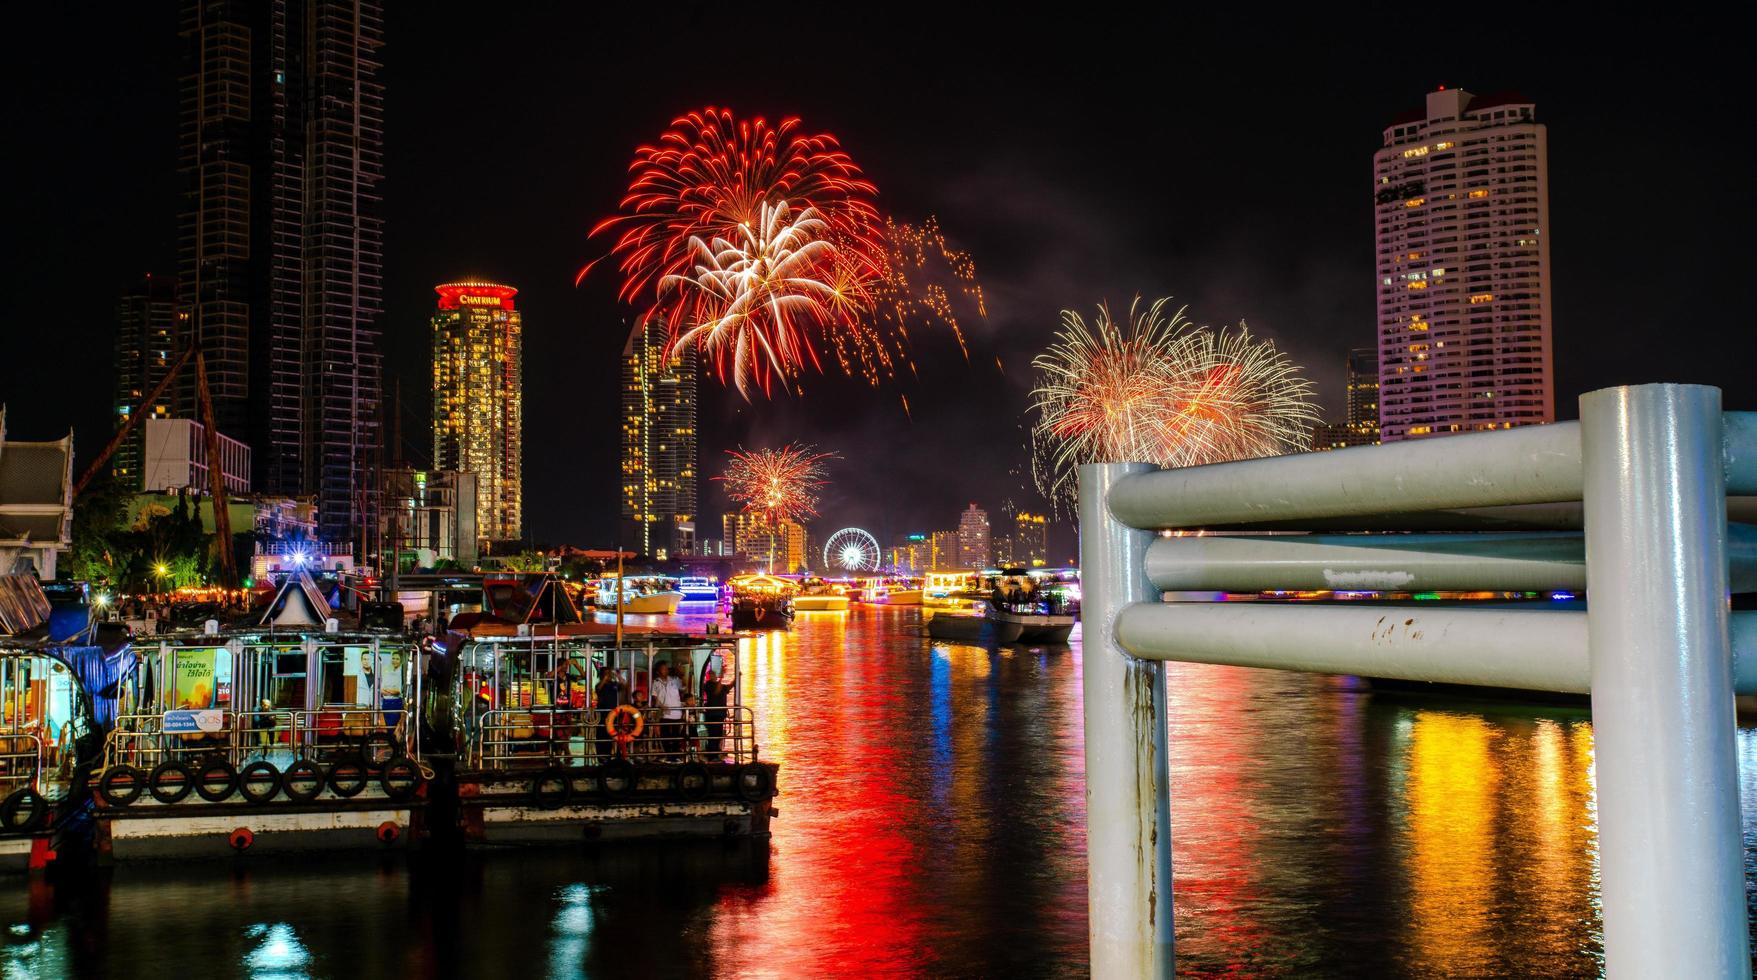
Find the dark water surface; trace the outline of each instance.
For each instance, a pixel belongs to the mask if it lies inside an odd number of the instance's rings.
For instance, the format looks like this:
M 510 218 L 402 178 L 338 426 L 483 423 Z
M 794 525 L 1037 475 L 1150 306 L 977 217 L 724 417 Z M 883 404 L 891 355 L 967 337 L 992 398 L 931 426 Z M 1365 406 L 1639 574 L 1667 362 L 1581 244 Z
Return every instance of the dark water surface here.
M 56 886 L 0 880 L 0 976 L 281 977 L 322 976 L 1059 976 L 1085 973 L 1086 920 L 1079 647 L 987 649 L 930 643 L 917 635 L 917 611 L 860 609 L 848 614 L 803 614 L 794 631 L 746 642 L 742 656 L 745 703 L 756 706 L 763 753 L 783 766 L 773 841 L 485 852 L 128 866 Z M 1187 975 L 1593 975 L 1600 971 L 1590 730 L 1585 711 L 1368 693 L 1347 679 L 1206 667 L 1172 667 L 1174 841 L 1179 970 Z M 1747 828 L 1757 809 L 1757 731 L 1739 732 Z

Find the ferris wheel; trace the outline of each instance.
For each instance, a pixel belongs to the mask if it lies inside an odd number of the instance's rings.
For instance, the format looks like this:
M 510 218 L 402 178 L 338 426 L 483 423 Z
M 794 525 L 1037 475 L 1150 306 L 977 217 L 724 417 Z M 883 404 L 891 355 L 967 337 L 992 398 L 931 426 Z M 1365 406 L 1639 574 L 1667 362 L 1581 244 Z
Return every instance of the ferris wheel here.
M 859 528 L 845 528 L 834 533 L 826 541 L 823 554 L 823 564 L 826 570 L 833 568 L 851 572 L 868 572 L 877 571 L 882 561 L 879 545 L 873 535 Z

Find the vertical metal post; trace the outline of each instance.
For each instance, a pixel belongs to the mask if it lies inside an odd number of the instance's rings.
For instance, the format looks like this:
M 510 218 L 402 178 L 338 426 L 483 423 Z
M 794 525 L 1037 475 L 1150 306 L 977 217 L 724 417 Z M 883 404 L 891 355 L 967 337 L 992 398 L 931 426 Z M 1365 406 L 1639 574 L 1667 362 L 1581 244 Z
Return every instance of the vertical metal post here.
M 1720 392 L 1716 388 L 1684 385 L 1645 385 L 1593 391 L 1580 398 L 1589 607 L 1588 636 L 1595 746 L 1606 969 L 1612 977 L 1749 977 L 1751 969 L 1743 871 L 1731 664 Z
M 1090 970 L 1093 976 L 1111 978 L 1172 977 L 1174 970 L 1167 710 L 1163 665 L 1126 656 L 1116 643 L 1113 624 L 1126 605 L 1158 596 L 1144 575 L 1144 559 L 1154 534 L 1129 528 L 1112 517 L 1106 497 L 1123 477 L 1153 469 L 1148 463 L 1088 464 L 1081 468 L 1079 492 L 1083 638 L 1082 666 L 1087 818 Z

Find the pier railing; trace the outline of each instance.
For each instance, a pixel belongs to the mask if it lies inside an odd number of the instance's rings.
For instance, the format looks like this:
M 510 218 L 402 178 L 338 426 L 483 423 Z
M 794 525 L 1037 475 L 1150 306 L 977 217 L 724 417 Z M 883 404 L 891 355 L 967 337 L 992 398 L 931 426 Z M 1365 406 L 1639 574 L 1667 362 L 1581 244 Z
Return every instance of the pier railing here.
M 604 713 L 593 709 L 522 707 L 490 710 L 481 714 L 470 757 L 477 768 L 499 770 L 599 764 L 617 756 L 616 744 L 604 728 Z M 628 745 L 627 759 L 636 762 L 662 762 L 707 761 L 717 757 L 734 764 L 756 761 L 754 712 L 747 706 L 705 707 L 681 707 L 682 719 L 674 722 L 654 721 L 657 709 L 650 709 L 641 735 Z M 673 737 L 660 730 L 660 725 L 674 725 L 678 733 Z M 682 745 L 681 753 L 666 744 L 670 740 Z M 720 751 L 713 751 L 717 739 Z
M 1757 591 L 1757 530 L 1728 521 L 1729 495 L 1757 495 L 1757 413 L 1723 413 L 1718 388 L 1650 384 L 1594 391 L 1580 398 L 1580 421 L 1166 471 L 1135 462 L 1082 467 L 1080 505 L 1085 638 L 1084 672 L 1091 974 L 1106 977 L 1170 977 L 1175 972 L 1165 661 L 1170 660 L 1590 693 L 1594 728 L 1605 967 L 1612 976 L 1749 976 L 1751 972 L 1735 747 L 1734 690 L 1757 692 L 1757 614 L 1729 612 L 1728 591 Z M 1161 601 L 1172 591 L 1247 592 L 1307 588 L 1374 591 L 1587 590 L 1586 610 Z M 1224 530 L 1411 531 L 1397 535 L 1224 537 Z M 1156 531 L 1218 528 L 1220 536 L 1161 538 Z

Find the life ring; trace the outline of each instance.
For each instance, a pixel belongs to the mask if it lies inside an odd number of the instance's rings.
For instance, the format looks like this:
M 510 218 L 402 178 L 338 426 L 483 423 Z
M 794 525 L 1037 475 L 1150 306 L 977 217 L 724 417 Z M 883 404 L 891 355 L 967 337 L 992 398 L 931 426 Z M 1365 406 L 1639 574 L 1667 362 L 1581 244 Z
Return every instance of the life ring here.
M 298 803 L 308 803 L 316 799 L 321 793 L 325 785 L 325 774 L 317 764 L 305 758 L 300 758 L 291 763 L 282 774 L 282 789 L 289 800 Z
M 146 788 L 146 776 L 141 770 L 129 764 L 120 764 L 106 769 L 100 779 L 98 785 L 98 793 L 109 806 L 126 807 L 137 801 Z
M 640 736 L 644 730 L 645 722 L 642 713 L 631 705 L 623 704 L 616 707 L 608 713 L 604 726 L 607 734 L 619 742 L 628 742 Z
M 195 771 L 195 792 L 203 799 L 209 802 L 220 802 L 231 796 L 238 784 L 238 774 L 235 768 L 223 758 L 213 757 L 199 764 Z
M 265 760 L 260 760 L 245 767 L 238 775 L 238 790 L 248 803 L 260 805 L 268 802 L 281 792 L 283 785 L 283 774 L 272 763 Z
M 10 832 L 30 833 L 35 831 L 47 816 L 47 800 L 33 788 L 26 786 L 14 790 L 0 806 L 0 829 Z
M 180 802 L 188 796 L 194 787 L 194 776 L 189 766 L 178 760 L 165 760 L 156 765 L 150 773 L 147 780 L 150 794 L 160 803 L 169 805 Z

